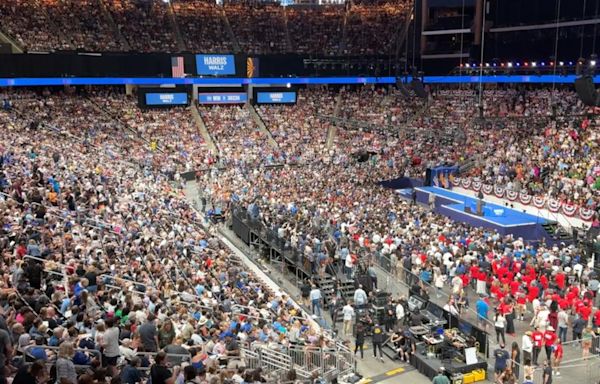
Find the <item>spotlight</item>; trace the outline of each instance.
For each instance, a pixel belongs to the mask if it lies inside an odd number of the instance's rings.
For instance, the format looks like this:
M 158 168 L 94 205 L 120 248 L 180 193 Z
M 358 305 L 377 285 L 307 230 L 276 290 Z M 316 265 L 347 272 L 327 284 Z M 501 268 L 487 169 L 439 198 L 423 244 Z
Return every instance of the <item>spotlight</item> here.
M 490 64 L 488 63 L 485 64 L 486 67 L 490 67 Z
M 518 61 L 516 64 L 517 67 L 520 67 L 520 63 Z
M 590 64 L 591 68 L 592 67 L 596 66 L 596 60 L 591 60 L 589 64 Z
M 465 65 L 466 68 L 469 68 L 470 66 L 469 62 L 468 64 L 467 62 Z
M 560 65 L 561 67 L 564 66 L 564 62 L 562 61 L 560 61 L 559 63 L 559 67 Z
M 508 62 L 507 65 L 510 69 L 511 68 L 513 67 L 513 63 L 512 62 Z
M 286 87 L 289 88 L 291 88 L 291 83 L 287 82 L 289 83 L 286 83 Z
M 569 61 L 569 66 L 573 66 L 573 62 L 571 61 Z
M 528 66 L 528 62 L 524 62 L 524 66 L 527 67 Z
M 535 61 L 531 63 L 532 68 L 533 67 L 537 67 L 537 63 Z
M 501 63 L 500 66 L 503 67 L 506 65 L 503 63 Z
M 545 62 L 541 62 L 541 66 L 545 66 L 546 65 Z

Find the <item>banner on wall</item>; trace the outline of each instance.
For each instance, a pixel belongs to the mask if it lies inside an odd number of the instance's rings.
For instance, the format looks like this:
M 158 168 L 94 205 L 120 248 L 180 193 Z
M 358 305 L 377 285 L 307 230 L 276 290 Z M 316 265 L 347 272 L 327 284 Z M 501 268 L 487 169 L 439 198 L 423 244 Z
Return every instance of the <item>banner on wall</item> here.
M 235 60 L 234 55 L 198 54 L 196 57 L 197 75 L 236 75 Z

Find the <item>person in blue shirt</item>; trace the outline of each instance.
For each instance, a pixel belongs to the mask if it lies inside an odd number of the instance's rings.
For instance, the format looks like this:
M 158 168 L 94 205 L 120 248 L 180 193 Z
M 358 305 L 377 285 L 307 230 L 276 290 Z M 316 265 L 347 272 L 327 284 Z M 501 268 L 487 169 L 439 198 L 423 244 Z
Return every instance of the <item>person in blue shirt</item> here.
M 45 340 L 43 336 L 37 336 L 35 339 L 35 346 L 31 348 L 28 352 L 28 356 L 29 355 L 37 360 L 41 360 L 46 361 L 48 360 L 48 357 L 43 347 Z
M 487 318 L 488 320 L 488 315 L 489 307 L 488 303 L 484 300 L 484 296 L 482 295 L 481 294 L 476 304 L 477 317 L 478 321 L 479 324 L 482 329 L 485 329 Z

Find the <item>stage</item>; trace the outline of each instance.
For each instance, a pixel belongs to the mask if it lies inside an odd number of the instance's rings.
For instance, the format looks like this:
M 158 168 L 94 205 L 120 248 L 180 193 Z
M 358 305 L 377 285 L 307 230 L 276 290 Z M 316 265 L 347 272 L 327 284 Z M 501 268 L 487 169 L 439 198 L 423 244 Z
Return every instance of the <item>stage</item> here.
M 475 213 L 478 200 L 477 196 L 471 196 L 436 187 L 415 187 L 418 203 L 429 205 L 429 194 L 435 194 L 435 211 L 456 221 L 466 223 L 478 227 L 489 228 L 495 230 L 502 235 L 512 234 L 517 237 L 521 237 L 527 240 L 538 240 L 543 237 L 549 236 L 542 226 L 548 221 L 541 217 L 529 214 L 484 200 L 485 203 L 482 216 Z M 395 191 L 403 196 L 407 197 L 407 192 L 403 190 Z M 472 212 L 465 212 L 467 206 Z

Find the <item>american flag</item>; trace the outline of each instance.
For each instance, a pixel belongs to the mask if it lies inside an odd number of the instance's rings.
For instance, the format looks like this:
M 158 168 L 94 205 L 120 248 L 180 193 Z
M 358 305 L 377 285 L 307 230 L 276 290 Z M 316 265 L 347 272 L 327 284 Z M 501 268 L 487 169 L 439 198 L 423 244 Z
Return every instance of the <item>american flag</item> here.
M 184 58 L 182 57 L 172 57 L 171 61 L 172 67 L 172 77 L 175 78 L 182 78 L 185 76 L 184 69 Z

